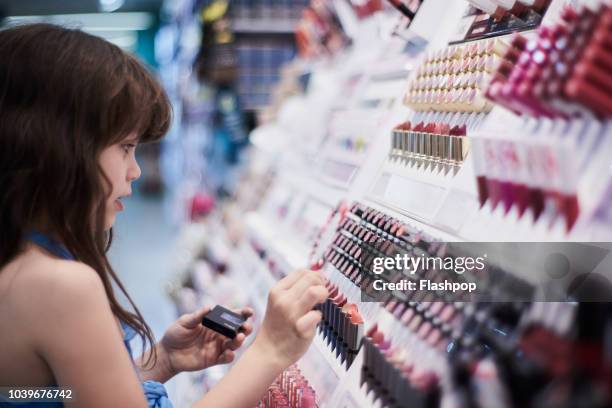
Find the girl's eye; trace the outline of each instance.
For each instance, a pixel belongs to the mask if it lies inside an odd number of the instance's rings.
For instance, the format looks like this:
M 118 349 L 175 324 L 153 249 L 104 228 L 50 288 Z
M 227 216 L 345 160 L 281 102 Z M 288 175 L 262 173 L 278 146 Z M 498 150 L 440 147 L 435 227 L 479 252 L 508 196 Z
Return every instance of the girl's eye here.
M 123 144 L 122 147 L 125 153 L 127 154 L 131 151 L 130 150 L 135 148 L 137 146 L 134 144 Z

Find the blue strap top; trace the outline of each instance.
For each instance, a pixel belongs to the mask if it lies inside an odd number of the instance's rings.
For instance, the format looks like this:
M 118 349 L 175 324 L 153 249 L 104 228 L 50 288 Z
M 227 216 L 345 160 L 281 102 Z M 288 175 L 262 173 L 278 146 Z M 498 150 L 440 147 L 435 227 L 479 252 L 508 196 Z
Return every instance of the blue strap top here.
M 172 408 L 172 404 L 169 399 L 165 388 L 161 383 L 154 381 L 144 381 L 142 386 L 149 408 Z M 73 255 L 62 245 L 56 242 L 49 237 L 37 231 L 35 231 L 29 234 L 28 239 L 44 249 L 60 258 L 64 259 L 73 260 Z M 40 408 L 63 408 L 64 404 L 60 402 L 47 402 L 29 403 L 7 402 L 0 394 L 0 407 Z M 121 321 L 121 325 L 124 332 L 124 337 L 123 341 L 132 361 L 133 361 L 132 350 L 129 342 L 135 337 L 137 333 L 132 327 Z

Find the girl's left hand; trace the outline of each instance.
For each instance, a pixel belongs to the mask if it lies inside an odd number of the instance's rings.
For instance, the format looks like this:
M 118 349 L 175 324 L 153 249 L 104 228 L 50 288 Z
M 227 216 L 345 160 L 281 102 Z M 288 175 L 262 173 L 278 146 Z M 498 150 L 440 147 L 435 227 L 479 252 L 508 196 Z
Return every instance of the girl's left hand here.
M 235 356 L 234 351 L 241 347 L 245 339 L 253 330 L 252 325 L 248 323 L 243 324 L 244 332 L 239 333 L 234 339 L 230 339 L 211 330 L 202 325 L 202 318 L 211 310 L 209 306 L 192 313 L 181 316 L 165 333 L 159 344 L 163 350 L 163 354 L 167 361 L 169 369 L 175 374 L 184 371 L 195 371 L 203 369 L 219 364 L 224 364 L 232 362 Z M 253 310 L 249 308 L 233 311 L 247 318 L 253 315 Z

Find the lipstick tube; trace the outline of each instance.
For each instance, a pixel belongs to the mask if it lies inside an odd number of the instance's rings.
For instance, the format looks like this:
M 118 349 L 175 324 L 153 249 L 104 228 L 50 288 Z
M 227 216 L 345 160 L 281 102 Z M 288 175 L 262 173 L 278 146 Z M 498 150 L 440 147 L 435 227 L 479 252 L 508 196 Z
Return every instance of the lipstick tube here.
M 431 158 L 432 154 L 432 146 L 434 134 L 429 132 L 425 134 L 423 149 L 423 154 L 424 168 L 427 168 Z
M 582 79 L 590 83 L 600 89 L 603 93 L 612 94 L 612 75 L 609 71 L 601 69 L 600 67 L 596 65 L 583 60 L 575 65 L 573 74 L 571 78 L 574 79 Z
M 593 41 L 591 41 L 585 49 L 581 60 L 587 64 L 591 64 L 595 65 L 600 68 L 609 70 L 612 69 L 612 51 L 606 49 Z
M 580 103 L 599 114 L 607 117 L 612 116 L 612 96 L 599 88 L 594 84 L 582 76 L 578 76 L 568 81 L 564 89 L 566 95 L 570 98 Z

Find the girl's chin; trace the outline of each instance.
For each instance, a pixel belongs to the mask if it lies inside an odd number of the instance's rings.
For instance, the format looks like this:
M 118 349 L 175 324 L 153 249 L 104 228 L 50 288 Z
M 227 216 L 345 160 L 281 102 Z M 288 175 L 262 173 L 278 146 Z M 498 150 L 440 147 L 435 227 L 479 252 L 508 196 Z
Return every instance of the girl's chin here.
M 113 215 L 107 215 L 106 217 L 105 226 L 105 230 L 110 230 L 110 228 L 112 228 L 115 222 L 116 216 L 115 218 L 115 214 L 111 214 Z

